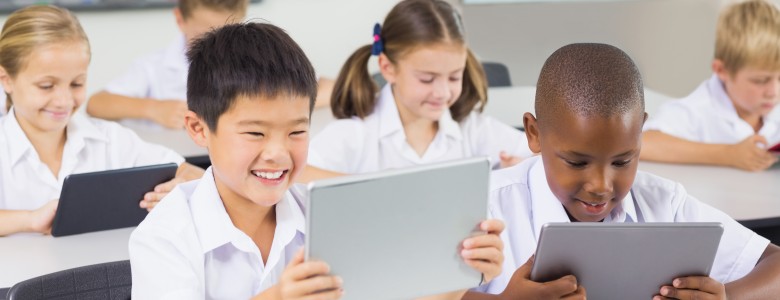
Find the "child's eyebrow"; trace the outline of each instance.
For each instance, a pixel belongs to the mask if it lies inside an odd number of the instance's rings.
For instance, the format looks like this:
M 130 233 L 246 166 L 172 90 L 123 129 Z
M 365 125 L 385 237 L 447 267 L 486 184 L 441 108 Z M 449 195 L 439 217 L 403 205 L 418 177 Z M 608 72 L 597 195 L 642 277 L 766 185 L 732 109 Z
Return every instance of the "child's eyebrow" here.
M 272 123 L 266 121 L 258 120 L 243 120 L 238 122 L 238 125 L 251 125 L 266 126 L 270 126 Z M 288 122 L 288 124 L 292 125 L 309 124 L 311 120 L 307 117 L 303 117 L 303 118 L 296 119 L 292 121 Z
M 429 71 L 417 70 L 416 72 L 421 74 L 428 75 L 437 75 L 440 73 Z M 456 70 L 454 70 L 449 72 L 449 74 L 452 74 L 461 72 L 465 70 L 465 68 L 460 68 Z
M 575 156 L 579 158 L 592 158 L 593 156 L 587 154 L 581 153 L 574 151 L 564 151 L 561 153 L 568 155 Z M 629 156 L 637 152 L 633 149 L 613 156 L 613 158 L 617 158 L 622 157 Z

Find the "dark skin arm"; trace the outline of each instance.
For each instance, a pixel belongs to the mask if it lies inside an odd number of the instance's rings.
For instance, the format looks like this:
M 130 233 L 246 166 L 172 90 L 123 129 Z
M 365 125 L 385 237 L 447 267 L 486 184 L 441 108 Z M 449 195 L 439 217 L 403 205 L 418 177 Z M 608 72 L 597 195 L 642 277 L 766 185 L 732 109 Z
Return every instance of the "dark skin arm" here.
M 661 288 L 661 294 L 665 296 L 657 296 L 653 299 L 752 299 L 773 299 L 780 291 L 780 256 L 780 247 L 769 243 L 753 270 L 744 277 L 724 285 L 710 277 L 703 276 L 678 278 L 674 280 L 674 286 L 665 286 Z
M 514 272 L 505 290 L 500 295 L 485 294 L 469 291 L 461 298 L 464 300 L 486 300 L 490 299 L 499 300 L 526 299 L 546 299 L 581 300 L 586 298 L 586 291 L 584 287 L 578 285 L 575 277 L 570 275 L 548 282 L 535 282 L 530 280 L 530 275 L 534 260 L 533 255 L 529 260 Z

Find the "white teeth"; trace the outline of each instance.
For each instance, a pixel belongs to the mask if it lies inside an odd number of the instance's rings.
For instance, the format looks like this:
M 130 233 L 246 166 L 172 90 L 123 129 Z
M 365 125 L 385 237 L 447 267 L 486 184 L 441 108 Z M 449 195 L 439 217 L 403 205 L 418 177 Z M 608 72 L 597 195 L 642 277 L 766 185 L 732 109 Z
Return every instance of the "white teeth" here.
M 261 172 L 253 171 L 253 174 L 256 176 L 266 179 L 277 179 L 281 177 L 281 176 L 284 172 L 283 171 L 273 172 Z

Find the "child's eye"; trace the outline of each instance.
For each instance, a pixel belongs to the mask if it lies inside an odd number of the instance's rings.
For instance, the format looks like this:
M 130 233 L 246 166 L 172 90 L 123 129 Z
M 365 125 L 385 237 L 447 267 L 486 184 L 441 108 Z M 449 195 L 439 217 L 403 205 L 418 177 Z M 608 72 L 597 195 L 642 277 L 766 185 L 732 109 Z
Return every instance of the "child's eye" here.
M 632 160 L 625 160 L 623 161 L 619 161 L 613 162 L 613 166 L 619 167 L 623 167 L 628 165 L 631 161 Z
M 572 167 L 577 168 L 582 168 L 586 166 L 587 164 L 587 162 L 578 162 L 567 160 L 565 160 L 566 163 Z
M 756 84 L 760 84 L 761 85 L 766 84 L 772 79 L 768 78 L 756 78 L 758 79 L 753 79 L 752 82 Z
M 458 82 L 462 79 L 459 77 L 452 77 L 448 79 L 452 82 Z
M 53 88 L 53 85 L 39 85 L 39 88 L 43 90 L 49 90 Z
M 289 134 L 291 135 L 301 135 L 307 133 L 307 131 L 295 131 L 291 133 Z
M 84 86 L 84 84 L 80 83 L 73 83 L 72 82 L 71 87 L 78 88 Z
M 420 79 L 421 82 L 425 84 L 429 84 L 433 82 L 433 78 L 429 78 L 431 79 Z
M 257 137 L 263 137 L 264 135 L 263 133 L 259 132 L 245 132 L 245 134 L 246 134 Z

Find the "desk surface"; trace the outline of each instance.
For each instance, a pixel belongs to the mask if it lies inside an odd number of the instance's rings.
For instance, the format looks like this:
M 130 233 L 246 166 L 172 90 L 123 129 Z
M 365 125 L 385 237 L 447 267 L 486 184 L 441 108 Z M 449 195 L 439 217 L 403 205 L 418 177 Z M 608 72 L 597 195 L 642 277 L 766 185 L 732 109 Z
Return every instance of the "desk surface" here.
M 38 234 L 19 234 L 0 238 L 0 288 L 9 287 L 18 282 L 35 277 L 72 268 L 94 264 L 128 259 L 128 242 L 133 228 L 135 227 L 61 237 L 42 236 Z
M 739 221 L 751 221 L 780 217 L 780 163 L 763 172 L 749 172 L 731 168 L 711 166 L 666 164 L 641 161 L 638 169 L 682 183 L 688 193 L 700 200 L 724 212 Z

